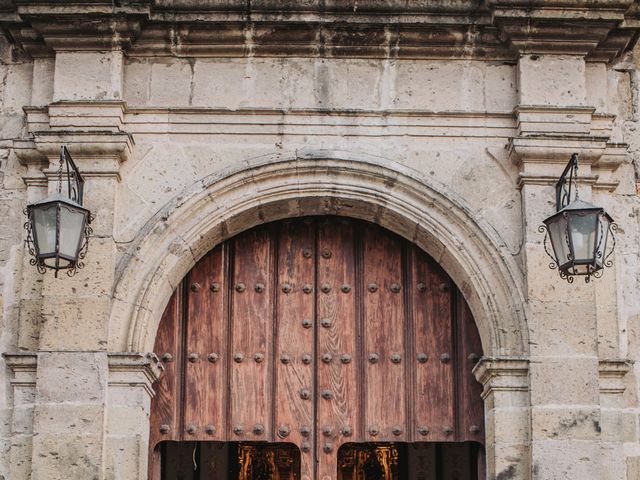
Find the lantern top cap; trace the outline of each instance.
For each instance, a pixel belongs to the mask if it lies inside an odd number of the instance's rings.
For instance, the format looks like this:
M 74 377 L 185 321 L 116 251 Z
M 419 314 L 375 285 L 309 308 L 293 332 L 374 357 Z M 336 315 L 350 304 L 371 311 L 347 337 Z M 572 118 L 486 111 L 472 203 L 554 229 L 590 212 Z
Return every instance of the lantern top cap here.
M 56 193 L 45 198 L 35 202 L 29 205 L 31 208 L 35 206 L 46 204 L 50 203 L 59 202 L 65 203 L 76 208 L 89 211 L 85 207 L 74 201 L 67 196 L 61 193 Z
M 612 218 L 603 208 L 588 202 L 582 200 L 577 197 L 575 200 L 546 219 L 543 223 L 547 223 L 550 220 L 558 216 L 568 212 L 585 210 L 600 211 L 604 214 L 609 222 L 613 223 L 614 221 Z

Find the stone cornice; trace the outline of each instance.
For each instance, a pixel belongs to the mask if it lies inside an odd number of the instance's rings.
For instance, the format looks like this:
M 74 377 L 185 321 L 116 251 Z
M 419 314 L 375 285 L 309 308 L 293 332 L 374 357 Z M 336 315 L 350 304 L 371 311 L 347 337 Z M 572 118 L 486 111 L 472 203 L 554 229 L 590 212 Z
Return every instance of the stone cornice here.
M 474 368 L 473 372 L 476 378 L 483 386 L 483 399 L 495 392 L 500 391 L 518 391 L 525 392 L 529 390 L 529 360 L 521 357 L 483 357 Z
M 633 0 L 591 1 L 576 2 L 553 0 L 528 1 L 518 0 L 471 0 L 451 2 L 420 2 L 414 5 L 399 1 L 381 2 L 373 0 L 362 0 L 357 3 L 342 1 L 293 2 L 224 0 L 207 7 L 193 0 L 145 0 L 115 4 L 106 1 L 60 2 L 37 0 L 17 0 L 13 5 L 0 10 L 0 23 L 18 43 L 33 55 L 43 55 L 62 50 L 124 49 L 131 55 L 221 56 L 281 56 L 290 55 L 309 56 L 423 58 L 472 58 L 514 60 L 521 54 L 559 53 L 586 56 L 592 60 L 607 61 L 619 56 L 635 42 L 640 25 L 637 7 Z
M 109 378 L 108 382 L 110 387 L 119 387 L 117 386 L 131 387 L 135 386 L 143 388 L 150 396 L 154 395 L 152 385 L 160 376 L 165 369 L 155 354 L 151 353 L 123 352 L 124 353 L 108 353 L 109 374 Z

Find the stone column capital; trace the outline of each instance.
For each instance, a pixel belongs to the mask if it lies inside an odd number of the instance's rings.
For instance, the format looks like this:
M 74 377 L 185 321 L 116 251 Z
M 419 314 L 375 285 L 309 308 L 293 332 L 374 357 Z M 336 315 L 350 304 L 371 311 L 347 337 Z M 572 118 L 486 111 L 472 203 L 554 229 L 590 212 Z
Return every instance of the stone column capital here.
M 142 387 L 148 394 L 150 398 L 155 394 L 151 386 L 161 375 L 164 370 L 163 366 L 155 354 L 151 353 L 123 352 L 123 353 L 108 353 L 109 377 L 108 383 L 110 387 L 124 386 L 128 388 L 133 387 Z
M 498 391 L 515 392 L 527 392 L 529 389 L 529 360 L 523 357 L 483 357 L 474 368 L 473 372 L 476 378 L 483 386 L 483 391 L 482 396 L 485 398 L 493 393 Z
M 37 359 L 37 354 L 34 352 L 19 352 L 15 353 L 3 353 L 2 356 L 6 364 L 14 375 L 10 382 L 13 386 L 30 386 L 35 387 L 36 381 Z

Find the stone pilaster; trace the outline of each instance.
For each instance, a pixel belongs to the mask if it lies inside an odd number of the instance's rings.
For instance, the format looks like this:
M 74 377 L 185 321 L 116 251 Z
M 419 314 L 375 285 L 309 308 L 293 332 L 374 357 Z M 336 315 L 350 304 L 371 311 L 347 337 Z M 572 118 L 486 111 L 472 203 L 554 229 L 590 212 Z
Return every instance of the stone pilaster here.
M 4 361 L 11 372 L 10 382 L 13 405 L 11 419 L 11 446 L 8 452 L 9 458 L 8 460 L 10 479 L 23 480 L 31 479 L 31 465 L 33 438 L 33 415 L 36 399 L 36 379 L 37 357 L 36 353 L 3 353 Z
M 529 367 L 527 359 L 519 358 L 497 357 L 499 358 L 483 358 L 474 369 L 474 374 L 483 387 L 483 396 L 485 408 L 485 417 L 487 472 L 487 478 L 529 479 L 530 465 L 530 457 L 529 444 L 530 440 L 529 385 Z
M 135 353 L 112 353 L 108 355 L 109 372 L 107 402 L 104 479 L 145 480 L 148 471 L 149 425 L 150 405 L 153 394 L 152 383 L 158 379 L 163 369 L 155 355 Z

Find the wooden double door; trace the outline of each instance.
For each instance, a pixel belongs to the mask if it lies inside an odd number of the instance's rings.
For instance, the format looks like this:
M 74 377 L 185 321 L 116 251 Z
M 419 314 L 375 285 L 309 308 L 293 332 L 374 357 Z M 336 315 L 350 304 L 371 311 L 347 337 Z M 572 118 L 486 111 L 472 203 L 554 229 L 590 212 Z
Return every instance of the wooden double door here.
M 447 274 L 423 251 L 387 230 L 366 222 L 337 217 L 311 217 L 272 223 L 247 231 L 219 245 L 197 263 L 170 300 L 160 324 L 154 351 L 163 361 L 166 371 L 156 385 L 151 414 L 151 478 L 160 478 L 158 444 L 163 441 L 272 442 L 291 443 L 300 450 L 300 475 L 302 479 L 337 479 L 338 451 L 344 443 L 484 442 L 484 426 L 481 390 L 471 371 L 482 354 L 478 333 L 465 301 Z

